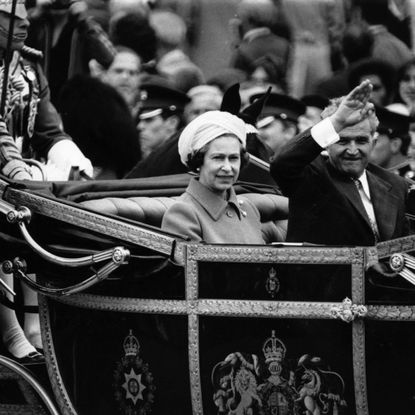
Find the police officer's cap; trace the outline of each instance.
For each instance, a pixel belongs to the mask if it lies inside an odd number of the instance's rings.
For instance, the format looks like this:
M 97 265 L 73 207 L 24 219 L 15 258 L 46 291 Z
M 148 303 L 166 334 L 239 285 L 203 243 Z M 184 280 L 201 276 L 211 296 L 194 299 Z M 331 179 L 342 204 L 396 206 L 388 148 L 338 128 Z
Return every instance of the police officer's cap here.
M 271 93 L 268 98 L 261 115 L 261 120 L 258 121 L 257 126 L 259 128 L 265 127 L 266 123 L 266 119 L 273 119 L 271 117 L 292 122 L 297 123 L 299 116 L 305 113 L 306 107 L 304 103 L 290 96 L 282 94 Z M 265 94 L 256 94 L 250 97 L 250 101 L 251 103 Z
M 301 98 L 301 101 L 308 107 L 315 107 L 320 109 L 323 110 L 329 105 L 329 99 L 323 96 L 315 94 L 310 94 L 312 95 L 306 95 Z
M 27 17 L 27 11 L 25 5 L 25 0 L 17 0 L 15 12 L 15 16 L 22 19 L 26 19 Z M 5 12 L 10 14 L 12 12 L 12 8 L 13 0 L 0 0 L 0 12 Z
M 408 116 L 395 112 L 391 111 L 384 107 L 376 106 L 375 111 L 376 111 L 376 115 L 379 121 L 378 132 L 381 133 L 386 134 L 391 138 L 409 133 L 409 129 L 412 118 Z
M 141 106 L 140 111 L 141 113 L 140 118 L 144 118 L 149 112 L 153 113 L 155 111 L 161 114 L 163 110 L 172 112 L 173 113 L 179 113 L 183 112 L 185 105 L 191 100 L 188 96 L 182 92 L 170 86 L 166 83 L 154 82 L 155 81 L 141 84 L 140 91 Z M 154 113 L 153 116 L 158 115 Z

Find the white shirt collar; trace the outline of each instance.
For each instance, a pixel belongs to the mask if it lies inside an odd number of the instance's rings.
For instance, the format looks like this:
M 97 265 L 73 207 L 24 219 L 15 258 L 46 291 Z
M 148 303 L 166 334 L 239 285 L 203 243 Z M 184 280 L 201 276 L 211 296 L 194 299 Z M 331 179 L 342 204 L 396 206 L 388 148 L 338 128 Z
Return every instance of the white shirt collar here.
M 365 169 L 362 174 L 358 179 L 361 182 L 362 186 L 363 189 L 366 195 L 368 196 L 369 200 L 371 199 L 370 194 L 369 186 L 367 177 L 367 173 Z

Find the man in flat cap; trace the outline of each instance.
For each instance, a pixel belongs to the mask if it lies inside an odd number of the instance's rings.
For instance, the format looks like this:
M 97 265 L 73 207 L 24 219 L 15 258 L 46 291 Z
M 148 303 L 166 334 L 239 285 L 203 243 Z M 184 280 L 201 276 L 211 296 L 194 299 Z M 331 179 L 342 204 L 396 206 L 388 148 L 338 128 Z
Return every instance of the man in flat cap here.
M 87 175 L 92 175 L 92 166 L 90 162 L 81 152 L 68 135 L 63 132 L 60 126 L 60 120 L 56 110 L 50 102 L 50 94 L 47 81 L 41 69 L 39 61 L 41 56 L 39 52 L 24 46 L 29 24 L 24 0 L 17 0 L 14 19 L 12 17 L 12 0 L 0 0 L 0 56 L 3 68 L 0 75 L 0 89 L 3 88 L 5 72 L 8 68 L 7 92 L 5 96 L 4 109 L 0 117 L 0 170 L 2 174 L 11 178 L 21 180 L 42 179 L 67 179 L 72 167 L 76 167 Z M 22 158 L 44 161 L 43 167 L 29 167 Z M 6 50 L 11 22 L 13 22 L 13 33 L 10 50 Z
M 298 133 L 298 120 L 300 116 L 305 113 L 306 107 L 304 103 L 290 96 L 276 93 L 271 93 L 267 101 L 256 126 L 259 132 L 259 138 L 265 145 L 269 147 L 274 155 L 278 153 L 283 145 Z M 250 101 L 253 102 L 257 99 L 263 96 L 263 94 L 256 94 L 251 96 Z
M 412 178 L 413 174 L 408 156 L 408 149 L 411 142 L 411 138 L 409 134 L 409 129 L 411 118 L 407 116 L 391 111 L 383 107 L 376 107 L 376 114 L 379 120 L 376 142 L 370 157 L 371 162 L 378 165 L 403 177 Z
M 158 81 L 149 83 L 143 83 L 141 86 L 141 105 L 138 120 L 138 127 L 140 134 L 140 142 L 143 159 L 147 157 L 151 152 L 157 148 L 181 128 L 183 123 L 183 113 L 185 105 L 190 101 L 189 97 L 180 91 Z

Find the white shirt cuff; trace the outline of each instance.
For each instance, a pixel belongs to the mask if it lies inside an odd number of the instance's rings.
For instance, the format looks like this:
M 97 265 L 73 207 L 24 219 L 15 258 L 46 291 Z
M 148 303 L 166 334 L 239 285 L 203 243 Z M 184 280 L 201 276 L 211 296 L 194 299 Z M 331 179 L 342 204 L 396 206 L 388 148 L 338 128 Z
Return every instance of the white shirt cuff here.
M 335 130 L 329 118 L 325 118 L 311 128 L 311 136 L 322 148 L 326 148 L 332 144 L 333 144 L 341 139 L 338 134 Z

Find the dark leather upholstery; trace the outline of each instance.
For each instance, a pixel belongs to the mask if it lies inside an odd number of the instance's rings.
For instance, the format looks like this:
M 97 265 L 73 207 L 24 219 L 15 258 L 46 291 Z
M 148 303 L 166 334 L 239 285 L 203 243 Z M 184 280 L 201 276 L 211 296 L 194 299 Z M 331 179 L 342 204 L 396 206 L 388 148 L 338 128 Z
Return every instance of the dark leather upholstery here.
M 81 202 L 82 205 L 92 210 L 105 214 L 119 216 L 151 225 L 160 227 L 164 213 L 176 201 L 177 197 L 133 197 L 127 198 L 110 197 L 99 199 Z M 264 225 L 264 231 L 267 241 L 283 241 L 285 238 L 288 214 L 288 202 L 286 197 L 272 194 L 244 193 L 243 196 L 250 199 L 257 207 L 261 216 L 261 221 Z
M 174 204 L 177 197 L 138 197 L 124 198 L 110 197 L 108 198 L 98 199 L 81 202 L 82 205 L 97 212 L 119 216 L 155 226 L 161 226 L 162 217 L 168 208 L 173 204 Z

